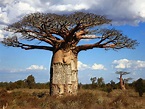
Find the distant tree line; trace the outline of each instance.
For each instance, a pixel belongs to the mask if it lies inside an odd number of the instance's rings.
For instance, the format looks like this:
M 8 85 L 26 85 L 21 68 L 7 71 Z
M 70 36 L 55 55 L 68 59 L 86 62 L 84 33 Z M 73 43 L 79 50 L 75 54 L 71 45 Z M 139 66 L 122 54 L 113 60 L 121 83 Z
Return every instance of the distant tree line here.
M 34 89 L 49 89 L 50 84 L 49 82 L 45 83 L 37 83 L 36 84 L 35 79 L 33 75 L 29 75 L 26 79 L 22 80 L 20 80 L 13 82 L 0 82 L 0 88 L 5 88 L 6 90 L 10 90 L 23 88 Z M 92 90 L 99 89 L 106 92 L 110 93 L 113 90 L 118 89 L 122 89 L 120 85 L 120 82 L 116 83 L 112 80 L 108 83 L 105 84 L 103 77 L 98 77 L 100 78 L 94 77 L 92 77 L 90 78 L 91 84 L 83 84 L 79 83 L 78 85 L 79 89 L 88 89 Z M 131 83 L 126 83 L 125 87 L 127 88 L 125 89 L 134 89 L 137 93 L 138 91 L 139 96 L 142 97 L 144 92 L 145 92 L 145 80 L 141 78 L 137 79 L 139 80 L 134 81 Z
M 30 75 L 25 79 L 24 80 L 20 80 L 13 82 L 0 82 L 0 88 L 4 88 L 8 90 L 10 90 L 22 88 L 37 89 L 49 89 L 49 82 L 47 83 L 36 83 L 35 80 L 34 76 Z
M 116 83 L 112 80 L 108 83 L 105 84 L 104 79 L 102 77 L 96 78 L 98 77 L 92 77 L 90 78 L 91 84 L 83 84 L 79 83 L 79 89 L 90 89 L 92 90 L 99 89 L 106 92 L 110 93 L 112 90 L 119 89 L 123 90 L 121 84 L 120 86 L 120 82 Z M 141 78 L 138 79 L 138 80 L 131 82 L 133 83 L 128 83 L 126 82 L 125 84 L 126 90 L 129 89 L 134 89 L 137 93 L 138 91 L 139 96 L 142 97 L 144 92 L 145 92 L 145 80 Z
M 115 83 L 112 79 L 110 82 L 110 83 L 105 84 L 103 77 L 98 77 L 100 78 L 94 77 L 92 77 L 90 78 L 91 84 L 83 84 L 83 86 L 80 82 L 79 87 L 81 89 L 93 89 L 93 90 L 97 88 L 98 89 L 100 89 L 109 93 L 114 89 L 119 89 L 119 83 Z

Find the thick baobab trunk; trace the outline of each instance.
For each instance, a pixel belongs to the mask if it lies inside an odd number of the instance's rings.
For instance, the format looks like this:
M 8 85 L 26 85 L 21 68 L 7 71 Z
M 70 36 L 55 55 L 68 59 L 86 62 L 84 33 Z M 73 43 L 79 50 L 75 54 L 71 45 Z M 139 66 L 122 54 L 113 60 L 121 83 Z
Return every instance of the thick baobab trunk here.
M 126 90 L 124 81 L 122 77 L 122 74 L 120 74 L 120 86 L 122 90 Z
M 66 95 L 75 95 L 77 94 L 78 86 L 78 80 L 77 76 L 78 72 L 77 67 L 77 55 L 76 55 L 70 50 L 67 51 L 63 50 L 59 50 L 53 54 L 52 62 L 51 64 L 51 68 L 50 85 L 50 94 L 53 95 L 57 96 Z

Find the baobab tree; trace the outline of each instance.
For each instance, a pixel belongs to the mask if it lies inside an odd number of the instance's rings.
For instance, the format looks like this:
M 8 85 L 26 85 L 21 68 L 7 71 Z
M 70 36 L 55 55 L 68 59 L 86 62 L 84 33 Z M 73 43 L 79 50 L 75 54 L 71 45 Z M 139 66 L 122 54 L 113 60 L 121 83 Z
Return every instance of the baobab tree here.
M 123 34 L 122 32 L 115 29 L 100 28 L 101 25 L 106 24 L 111 24 L 111 20 L 103 16 L 94 14 L 93 13 L 75 12 L 75 13 L 59 15 L 60 14 L 44 13 L 32 13 L 25 16 L 19 21 L 9 25 L 5 29 L 5 30 L 16 33 L 13 36 L 5 37 L 2 43 L 7 46 L 18 47 L 19 47 L 25 50 L 39 49 L 51 51 L 52 53 L 52 59 L 50 69 L 50 94 L 53 95 L 66 95 L 68 94 L 73 95 L 77 94 L 78 84 L 78 80 L 77 76 L 78 72 L 77 64 L 78 54 L 81 51 L 87 50 L 95 48 L 113 49 L 116 50 L 124 48 L 134 49 L 137 44 L 137 41 L 131 39 L 124 35 Z M 79 42 L 83 39 L 92 39 L 96 41 L 95 43 L 91 44 L 79 44 Z M 37 40 L 39 43 L 35 44 Z M 46 42 L 44 43 L 41 42 Z
M 126 90 L 125 83 L 126 83 L 133 78 L 129 78 L 123 79 L 123 77 L 121 76 L 126 75 L 131 73 L 129 72 L 122 71 L 118 71 L 115 73 L 120 75 L 120 77 L 118 78 L 120 81 L 120 87 L 122 90 Z

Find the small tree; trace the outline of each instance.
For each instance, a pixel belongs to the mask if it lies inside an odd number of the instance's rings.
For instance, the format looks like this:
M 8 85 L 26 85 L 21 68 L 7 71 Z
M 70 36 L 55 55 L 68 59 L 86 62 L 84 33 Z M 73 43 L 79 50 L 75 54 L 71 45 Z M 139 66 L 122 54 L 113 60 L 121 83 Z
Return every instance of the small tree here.
M 110 83 L 106 84 L 105 91 L 107 91 L 109 94 L 113 89 L 117 89 L 115 82 L 112 80 L 111 79 Z
M 34 76 L 30 75 L 29 75 L 25 81 L 27 85 L 27 87 L 31 89 L 32 88 L 34 88 L 35 84 L 35 80 Z
M 91 77 L 90 79 L 93 85 L 94 83 L 95 85 L 97 78 L 96 77 Z
M 96 89 L 97 85 L 96 82 L 97 78 L 96 77 L 92 77 L 91 79 L 90 77 L 91 82 L 92 82 L 90 86 L 89 84 L 90 89 Z
M 97 79 L 97 86 L 100 87 L 104 86 L 105 85 L 104 81 L 105 80 L 101 77 Z
M 119 79 L 120 81 L 120 87 L 122 90 L 126 90 L 125 83 L 125 82 L 129 80 L 131 78 L 125 79 L 123 79 L 122 76 L 125 75 L 130 74 L 130 72 L 118 71 L 115 73 L 120 75 Z
M 117 87 L 114 81 L 112 80 L 111 79 L 110 84 L 112 89 L 117 89 Z
M 140 97 L 142 97 L 144 92 L 145 92 L 145 83 L 144 83 L 142 78 L 138 79 L 135 83 L 135 87 L 134 85 L 135 88 L 135 91 L 138 92 Z

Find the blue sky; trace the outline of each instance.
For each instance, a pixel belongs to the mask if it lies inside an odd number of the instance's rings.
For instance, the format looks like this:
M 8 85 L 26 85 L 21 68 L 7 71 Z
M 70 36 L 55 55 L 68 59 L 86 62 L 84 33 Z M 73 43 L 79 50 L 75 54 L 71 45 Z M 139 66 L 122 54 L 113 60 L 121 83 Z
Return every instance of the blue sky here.
M 5 32 L 2 28 L 8 25 L 21 19 L 21 17 L 29 13 L 36 12 L 44 12 L 63 13 L 67 13 L 77 11 L 85 11 L 103 15 L 113 20 L 112 24 L 114 25 L 110 26 L 122 31 L 124 34 L 133 39 L 136 39 L 140 44 L 134 50 L 126 49 L 122 49 L 118 51 L 108 50 L 107 52 L 103 49 L 96 49 L 80 52 L 78 57 L 78 61 L 79 75 L 78 73 L 79 82 L 84 83 L 90 83 L 90 77 L 103 77 L 105 82 L 109 82 L 112 80 L 118 82 L 117 77 L 120 76 L 114 73 L 119 70 L 131 72 L 129 75 L 124 76 L 124 78 L 131 77 L 135 80 L 139 78 L 145 78 L 145 55 L 144 57 L 145 51 L 145 4 L 144 0 L 121 0 L 123 1 L 117 0 L 90 0 L 92 1 L 84 0 L 74 0 L 70 1 L 66 0 L 23 0 L 0 0 L 0 40 L 5 37 L 6 37 L 12 34 Z M 14 81 L 27 78 L 28 75 L 32 74 L 35 78 L 36 82 L 49 82 L 49 70 L 50 62 L 52 54 L 48 51 L 38 50 L 34 50 L 26 51 L 19 48 L 6 47 L 0 44 L 0 83 L 1 81 L 5 82 Z M 81 43 L 89 43 L 93 40 L 88 41 L 84 41 Z

